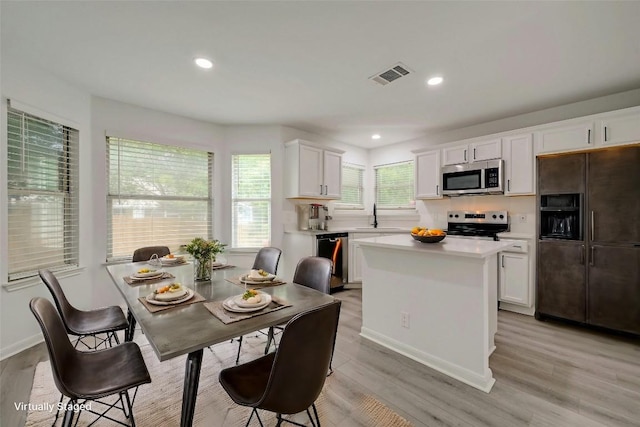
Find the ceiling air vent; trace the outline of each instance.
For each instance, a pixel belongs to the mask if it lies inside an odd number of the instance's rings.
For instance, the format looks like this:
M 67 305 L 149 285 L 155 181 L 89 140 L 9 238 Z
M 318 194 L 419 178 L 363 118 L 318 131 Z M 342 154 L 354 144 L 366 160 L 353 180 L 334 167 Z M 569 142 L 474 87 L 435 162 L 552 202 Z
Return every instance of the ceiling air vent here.
M 388 69 L 369 77 L 369 79 L 373 81 L 382 85 L 386 85 L 400 78 L 410 74 L 411 72 L 408 67 L 401 63 L 398 63 Z

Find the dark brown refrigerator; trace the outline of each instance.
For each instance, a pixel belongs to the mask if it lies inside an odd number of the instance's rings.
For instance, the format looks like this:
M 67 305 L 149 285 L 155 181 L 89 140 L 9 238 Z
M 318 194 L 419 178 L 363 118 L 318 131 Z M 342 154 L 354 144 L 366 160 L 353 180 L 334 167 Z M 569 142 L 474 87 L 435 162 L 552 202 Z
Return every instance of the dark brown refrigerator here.
M 538 243 L 536 299 L 536 318 L 552 317 L 566 319 L 619 331 L 640 334 L 640 145 L 635 145 L 581 153 L 543 157 L 538 158 Z

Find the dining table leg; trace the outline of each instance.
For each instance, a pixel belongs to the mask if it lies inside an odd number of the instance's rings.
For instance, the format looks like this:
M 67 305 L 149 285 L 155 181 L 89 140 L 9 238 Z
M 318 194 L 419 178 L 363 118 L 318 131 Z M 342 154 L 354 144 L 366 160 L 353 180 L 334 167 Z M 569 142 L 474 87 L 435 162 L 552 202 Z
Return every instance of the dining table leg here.
M 186 361 L 183 394 L 181 418 L 181 427 L 191 427 L 193 423 L 194 414 L 200 374 L 203 355 L 203 349 L 202 349 L 189 353 Z

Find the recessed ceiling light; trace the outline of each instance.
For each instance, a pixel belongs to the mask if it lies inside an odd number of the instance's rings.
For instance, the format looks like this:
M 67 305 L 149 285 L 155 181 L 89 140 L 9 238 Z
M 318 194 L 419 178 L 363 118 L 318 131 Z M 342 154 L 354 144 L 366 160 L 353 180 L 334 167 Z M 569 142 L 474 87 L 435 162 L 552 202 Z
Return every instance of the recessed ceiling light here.
M 209 69 L 213 67 L 213 63 L 208 59 L 201 57 L 197 57 L 199 58 L 195 58 L 194 61 L 198 66 L 205 69 Z
M 381 138 L 381 135 L 377 134 L 373 134 L 371 138 L 375 140 L 377 140 Z
M 435 77 L 433 77 L 427 80 L 427 84 L 431 86 L 438 85 L 442 83 L 443 82 L 443 78 L 439 76 Z

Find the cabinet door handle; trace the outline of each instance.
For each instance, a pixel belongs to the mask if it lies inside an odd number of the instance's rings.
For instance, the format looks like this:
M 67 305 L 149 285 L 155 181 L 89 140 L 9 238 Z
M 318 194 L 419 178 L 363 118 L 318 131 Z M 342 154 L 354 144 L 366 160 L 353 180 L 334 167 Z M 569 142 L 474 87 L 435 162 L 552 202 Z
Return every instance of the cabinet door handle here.
M 590 144 L 591 136 L 591 129 L 588 129 L 588 132 L 587 143 Z
M 502 255 L 501 264 L 502 268 L 504 268 L 504 255 Z
M 595 266 L 595 247 L 593 246 L 591 246 L 591 250 L 590 263 L 589 261 L 590 266 Z
M 467 161 L 467 151 L 465 148 L 464 153 L 464 161 Z
M 323 194 L 328 195 L 328 185 L 325 185 L 325 193 Z
M 581 245 L 580 250 L 580 264 L 583 265 L 584 265 L 585 259 L 585 246 L 583 245 Z
M 608 139 L 607 134 L 607 126 L 604 126 L 604 140 L 606 143 Z
M 321 183 L 320 188 L 320 195 L 323 195 L 323 187 Z
M 510 179 L 508 179 L 507 184 L 507 191 L 510 191 Z
M 595 224 L 594 226 L 595 215 L 593 209 L 591 212 L 591 234 L 591 240 L 594 241 L 595 239 Z
M 473 158 L 475 161 L 476 157 L 476 148 L 474 148 L 473 151 Z
M 436 185 L 436 195 L 439 195 L 439 185 Z

